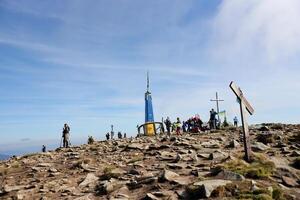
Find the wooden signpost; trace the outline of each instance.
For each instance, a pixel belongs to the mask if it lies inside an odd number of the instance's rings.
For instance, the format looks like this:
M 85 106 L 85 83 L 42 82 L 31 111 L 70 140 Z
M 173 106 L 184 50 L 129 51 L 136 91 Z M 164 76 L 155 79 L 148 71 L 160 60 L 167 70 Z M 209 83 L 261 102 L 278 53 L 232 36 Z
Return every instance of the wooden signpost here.
M 251 148 L 250 143 L 249 130 L 248 125 L 246 119 L 246 113 L 245 111 L 246 109 L 251 116 L 254 112 L 254 110 L 250 104 L 245 97 L 244 97 L 242 92 L 241 89 L 232 82 L 229 84 L 230 87 L 237 97 L 240 104 L 241 119 L 242 123 L 244 140 L 245 157 L 245 161 L 250 162 Z

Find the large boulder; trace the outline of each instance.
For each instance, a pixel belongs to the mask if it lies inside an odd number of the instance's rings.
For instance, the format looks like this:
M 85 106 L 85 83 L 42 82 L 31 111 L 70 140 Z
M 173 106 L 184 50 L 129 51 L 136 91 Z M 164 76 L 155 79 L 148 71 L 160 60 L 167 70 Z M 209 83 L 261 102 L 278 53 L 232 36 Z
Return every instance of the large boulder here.
M 187 191 L 187 195 L 190 196 L 196 196 L 199 198 L 209 198 L 214 190 L 221 186 L 226 186 L 224 185 L 228 184 L 232 182 L 229 180 L 223 180 L 215 179 L 213 180 L 206 180 L 194 183 L 194 184 L 188 187 Z
M 160 176 L 159 179 L 159 181 L 163 182 L 164 181 L 170 181 L 168 182 L 175 183 L 181 185 L 187 185 L 191 182 L 189 178 L 190 177 L 181 176 L 176 173 L 169 170 L 163 170 L 163 171 Z
M 282 181 L 285 186 L 291 187 L 295 187 L 299 185 L 295 179 L 285 176 L 282 176 Z
M 79 184 L 80 187 L 84 187 L 88 186 L 88 185 L 96 182 L 96 180 L 97 182 L 99 178 L 92 173 L 88 173 L 90 174 L 87 174 L 86 178 Z
M 240 181 L 245 180 L 245 177 L 242 175 L 231 171 L 225 170 L 221 170 L 217 175 L 215 178 L 223 179 L 225 180 Z
M 251 147 L 253 151 L 258 152 L 262 152 L 268 150 L 270 147 L 260 142 L 255 142 L 257 143 L 254 143 Z
M 228 154 L 219 150 L 218 150 L 216 151 L 215 151 L 209 155 L 209 159 L 214 160 L 222 160 L 228 157 Z

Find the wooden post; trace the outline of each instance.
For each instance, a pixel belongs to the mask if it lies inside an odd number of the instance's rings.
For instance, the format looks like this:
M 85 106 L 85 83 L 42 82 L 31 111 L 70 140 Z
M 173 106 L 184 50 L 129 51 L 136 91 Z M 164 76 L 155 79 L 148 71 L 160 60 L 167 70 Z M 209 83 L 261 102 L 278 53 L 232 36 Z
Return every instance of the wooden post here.
M 246 109 L 251 116 L 254 112 L 254 110 L 252 107 L 243 95 L 243 94 L 240 88 L 236 86 L 232 81 L 230 84 L 230 87 L 237 97 L 239 101 L 240 105 L 241 118 L 243 130 L 244 147 L 245 153 L 245 160 L 248 162 L 250 162 L 251 150 L 250 141 L 248 124 L 246 118 L 246 113 L 245 111 Z

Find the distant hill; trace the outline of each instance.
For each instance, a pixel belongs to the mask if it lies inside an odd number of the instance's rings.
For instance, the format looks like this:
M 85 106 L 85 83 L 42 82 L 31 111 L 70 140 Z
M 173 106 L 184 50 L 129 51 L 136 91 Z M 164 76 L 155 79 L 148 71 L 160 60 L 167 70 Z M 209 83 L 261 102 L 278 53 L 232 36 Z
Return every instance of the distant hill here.
M 0 154 L 0 160 L 5 160 L 11 157 L 8 155 Z

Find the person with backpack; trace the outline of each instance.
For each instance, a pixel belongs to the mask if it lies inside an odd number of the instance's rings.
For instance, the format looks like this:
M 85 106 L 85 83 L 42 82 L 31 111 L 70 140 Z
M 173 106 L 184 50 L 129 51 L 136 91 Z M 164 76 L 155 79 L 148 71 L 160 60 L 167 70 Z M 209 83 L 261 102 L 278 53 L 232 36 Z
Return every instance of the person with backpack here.
M 106 137 L 107 140 L 111 139 L 110 138 L 110 134 L 111 133 L 107 132 Z
M 180 117 L 177 117 L 177 121 L 175 125 L 176 128 L 175 129 L 177 135 L 180 135 L 181 127 L 181 122 L 179 118 Z
M 70 128 L 67 123 L 65 123 L 63 129 L 62 138 L 63 136 L 63 146 L 64 148 L 68 148 L 70 144 L 69 138 L 70 136 Z
M 170 136 L 171 130 L 171 126 L 172 124 L 168 116 L 167 118 L 164 123 L 165 123 L 168 135 L 169 134 Z
M 122 139 L 122 134 L 119 130 L 118 135 L 118 139 Z
M 214 110 L 213 108 L 210 112 L 210 121 L 209 119 L 210 125 L 210 129 L 216 129 L 217 125 L 217 121 L 216 116 L 217 114 Z
M 234 126 L 237 127 L 238 127 L 238 118 L 235 116 L 233 120 L 234 122 Z

